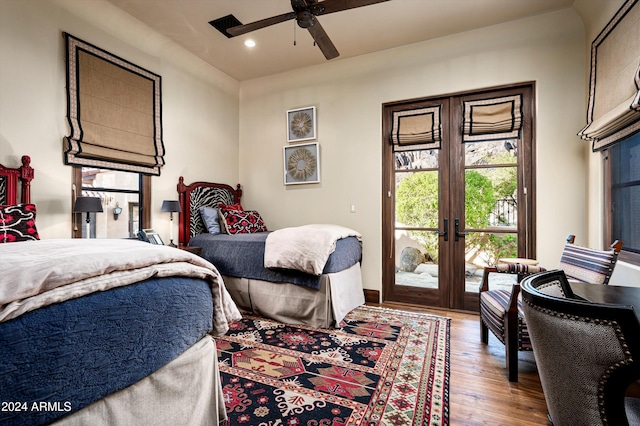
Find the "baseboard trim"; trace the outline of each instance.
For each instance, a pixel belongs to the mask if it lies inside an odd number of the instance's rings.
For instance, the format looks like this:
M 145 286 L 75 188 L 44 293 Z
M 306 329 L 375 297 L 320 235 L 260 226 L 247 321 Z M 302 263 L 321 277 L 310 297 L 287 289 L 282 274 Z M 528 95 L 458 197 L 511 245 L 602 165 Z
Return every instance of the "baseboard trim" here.
M 380 292 L 377 290 L 372 290 L 364 289 L 365 301 L 367 303 L 380 303 Z

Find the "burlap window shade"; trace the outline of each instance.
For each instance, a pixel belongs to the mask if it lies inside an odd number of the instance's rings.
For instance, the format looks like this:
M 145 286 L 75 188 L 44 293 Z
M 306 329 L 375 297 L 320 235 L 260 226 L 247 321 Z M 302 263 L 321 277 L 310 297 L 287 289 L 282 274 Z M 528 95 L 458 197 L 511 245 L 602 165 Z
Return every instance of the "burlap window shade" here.
M 504 97 L 469 101 L 465 101 L 463 105 L 463 142 L 474 142 L 518 138 L 522 125 L 522 99 L 521 95 L 513 95 Z
M 391 134 L 391 141 L 394 152 L 419 150 L 440 149 L 441 145 L 441 136 L 442 132 L 441 125 L 441 106 L 423 108 L 393 112 L 393 118 Z
M 581 138 L 592 142 L 592 151 L 600 151 L 640 130 L 640 7 L 638 0 L 628 0 L 621 8 L 593 42 L 591 48 L 591 69 L 589 102 L 587 114 L 587 124 L 578 134 Z
M 72 133 L 64 139 L 64 156 L 66 164 L 95 167 L 157 175 L 164 164 L 164 147 L 162 139 L 161 112 L 161 77 L 68 34 L 65 34 L 67 50 L 67 71 L 68 117 Z

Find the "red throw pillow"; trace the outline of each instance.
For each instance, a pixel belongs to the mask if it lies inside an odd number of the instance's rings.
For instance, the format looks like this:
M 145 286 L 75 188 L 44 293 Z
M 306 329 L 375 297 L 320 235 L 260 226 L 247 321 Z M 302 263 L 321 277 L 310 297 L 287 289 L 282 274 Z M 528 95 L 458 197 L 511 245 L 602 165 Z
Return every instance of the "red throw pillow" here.
M 39 236 L 37 231 L 35 222 L 36 214 L 36 206 L 33 204 L 23 204 L 21 205 L 16 205 L 0 207 L 0 243 L 6 243 L 22 241 L 39 240 Z
M 221 210 L 225 223 L 228 234 L 254 233 L 259 232 L 266 232 L 267 230 L 263 220 L 257 211 L 251 211 L 228 209 L 223 209 Z
M 230 205 L 226 205 L 222 203 L 219 203 L 218 207 L 222 210 L 240 210 L 240 211 L 244 210 L 240 203 L 238 203 Z

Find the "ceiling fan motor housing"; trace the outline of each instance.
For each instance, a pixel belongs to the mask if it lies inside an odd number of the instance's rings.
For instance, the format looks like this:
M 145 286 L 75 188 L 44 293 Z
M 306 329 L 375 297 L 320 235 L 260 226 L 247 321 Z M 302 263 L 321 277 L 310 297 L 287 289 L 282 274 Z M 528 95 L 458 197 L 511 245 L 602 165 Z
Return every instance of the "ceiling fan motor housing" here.
M 315 17 L 310 11 L 306 10 L 301 10 L 303 11 L 298 11 L 296 14 L 296 18 L 298 25 L 302 28 L 309 28 L 313 26 L 316 22 L 316 18 Z

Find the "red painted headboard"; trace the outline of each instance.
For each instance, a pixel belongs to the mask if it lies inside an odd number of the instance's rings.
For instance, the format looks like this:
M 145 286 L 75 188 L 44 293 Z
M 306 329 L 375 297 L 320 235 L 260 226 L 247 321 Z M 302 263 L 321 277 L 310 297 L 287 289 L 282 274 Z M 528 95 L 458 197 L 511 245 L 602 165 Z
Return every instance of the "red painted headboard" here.
M 30 203 L 30 185 L 31 181 L 34 177 L 34 169 L 30 166 L 31 158 L 25 155 L 21 157 L 22 166 L 15 168 L 9 168 L 0 164 L 0 205 L 10 205 Z M 21 181 L 21 195 L 18 201 L 18 182 Z
M 177 188 L 181 210 L 179 217 L 179 244 L 183 245 L 187 245 L 191 237 L 195 236 L 205 231 L 203 223 L 201 219 L 199 209 L 204 206 L 211 207 L 217 207 L 221 203 L 229 205 L 239 203 L 242 195 L 241 185 L 238 183 L 235 189 L 229 185 L 217 183 L 199 182 L 195 182 L 189 185 L 184 185 L 184 178 L 180 175 Z

